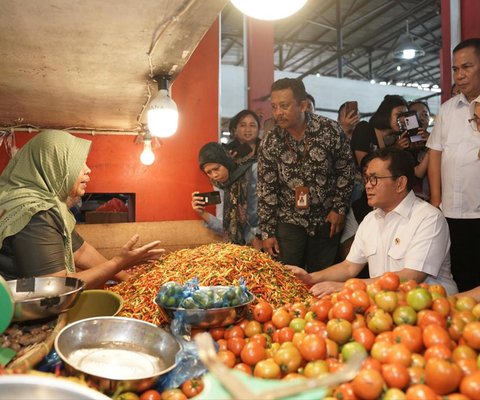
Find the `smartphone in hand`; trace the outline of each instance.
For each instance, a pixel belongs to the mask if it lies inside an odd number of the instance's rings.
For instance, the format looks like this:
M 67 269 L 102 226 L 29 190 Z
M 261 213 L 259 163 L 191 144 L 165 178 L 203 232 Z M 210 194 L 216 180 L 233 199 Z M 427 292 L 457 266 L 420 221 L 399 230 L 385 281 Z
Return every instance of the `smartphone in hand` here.
M 241 158 L 251 153 L 252 149 L 253 150 L 251 146 L 246 143 L 241 143 L 234 141 L 224 146 L 229 151 L 236 152 L 235 157 Z
M 212 205 L 219 204 L 221 203 L 221 199 L 220 192 L 218 191 L 213 191 L 211 192 L 207 192 L 199 193 L 195 194 L 195 197 L 202 197 L 202 199 L 205 203 L 205 205 Z
M 347 101 L 345 104 L 345 115 L 347 116 L 351 114 L 353 110 L 355 115 L 358 114 L 358 102 L 356 101 Z

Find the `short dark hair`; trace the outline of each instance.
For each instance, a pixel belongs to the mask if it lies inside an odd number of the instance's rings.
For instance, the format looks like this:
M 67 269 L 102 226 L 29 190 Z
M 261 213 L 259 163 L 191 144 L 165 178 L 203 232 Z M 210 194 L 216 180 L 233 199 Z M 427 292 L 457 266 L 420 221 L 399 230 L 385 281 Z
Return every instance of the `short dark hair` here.
M 458 51 L 469 47 L 473 47 L 475 50 L 476 54 L 480 59 L 480 38 L 471 38 L 464 40 L 457 45 L 453 50 L 453 54 Z
M 291 89 L 293 93 L 294 98 L 299 102 L 307 99 L 307 93 L 305 87 L 301 79 L 287 78 L 283 78 L 274 82 L 271 87 L 271 92 L 283 90 L 287 89 Z
M 260 120 L 257 114 L 253 111 L 248 109 L 244 109 L 238 113 L 230 119 L 228 129 L 232 136 L 233 135 L 234 135 L 237 126 L 242 119 L 248 115 L 251 115 L 255 120 L 257 123 L 259 129 L 260 127 Z
M 417 101 L 410 101 L 408 104 L 408 108 L 410 109 L 412 105 L 420 104 L 426 107 L 429 113 L 431 114 L 431 112 L 428 103 L 420 100 L 415 100 Z
M 314 108 L 316 104 L 314 97 L 311 94 L 307 93 L 306 95 L 306 99 L 310 100 L 313 104 Z
M 383 161 L 390 161 L 390 164 L 388 168 L 392 176 L 398 177 L 405 176 L 407 179 L 407 190 L 409 191 L 413 188 L 414 174 L 414 165 L 415 165 L 413 156 L 408 151 L 393 147 L 376 149 L 378 150 L 372 152 L 367 162 L 369 163 L 374 159 L 378 158 Z
M 407 102 L 402 96 L 398 95 L 386 95 L 376 111 L 371 118 L 371 122 L 375 128 L 380 129 L 391 129 L 390 121 L 392 110 L 397 107 L 402 106 L 407 107 Z

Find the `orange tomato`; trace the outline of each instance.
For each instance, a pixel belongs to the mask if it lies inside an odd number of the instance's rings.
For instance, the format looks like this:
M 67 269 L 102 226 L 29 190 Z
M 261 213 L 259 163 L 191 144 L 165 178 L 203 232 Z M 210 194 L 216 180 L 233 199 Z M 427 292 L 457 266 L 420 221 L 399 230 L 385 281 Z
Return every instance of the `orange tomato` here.
M 406 393 L 407 400 L 437 400 L 438 397 L 435 391 L 428 386 L 424 384 L 416 384 L 409 387 Z
M 302 356 L 305 360 L 310 361 L 325 359 L 326 355 L 326 344 L 324 338 L 317 334 L 307 334 L 304 338 L 300 345 L 299 349 Z
M 240 355 L 242 362 L 248 365 L 252 366 L 256 364 L 265 358 L 266 352 L 265 348 L 258 343 L 254 341 L 248 341 L 242 349 Z
M 459 366 L 447 360 L 436 358 L 432 358 L 426 362 L 425 371 L 425 383 L 433 389 L 438 395 L 444 395 L 453 392 L 459 385 L 462 377 L 462 373 Z
M 278 329 L 289 326 L 291 319 L 289 312 L 284 309 L 278 309 L 273 312 L 272 318 L 272 322 L 274 326 Z
M 469 375 L 465 376 L 462 380 L 460 384 L 460 392 L 467 397 L 472 400 L 480 400 L 480 370 Z
M 378 399 L 382 392 L 383 386 L 385 382 L 381 374 L 377 370 L 373 369 L 364 369 L 359 371 L 359 372 L 352 382 L 352 387 L 355 395 L 363 399 L 367 400 L 371 400 Z
M 358 328 L 353 330 L 352 335 L 353 339 L 357 342 L 363 345 L 363 346 L 368 352 L 371 349 L 375 341 L 375 336 L 373 332 L 366 327 L 361 327 L 363 328 Z
M 466 343 L 468 345 L 471 347 L 476 350 L 480 350 L 480 322 L 474 321 L 476 322 L 470 322 L 465 325 L 462 336 Z
M 403 365 L 399 364 L 382 364 L 381 370 L 383 377 L 386 383 L 389 388 L 395 388 L 402 389 L 406 387 L 410 382 L 410 378 L 407 367 Z

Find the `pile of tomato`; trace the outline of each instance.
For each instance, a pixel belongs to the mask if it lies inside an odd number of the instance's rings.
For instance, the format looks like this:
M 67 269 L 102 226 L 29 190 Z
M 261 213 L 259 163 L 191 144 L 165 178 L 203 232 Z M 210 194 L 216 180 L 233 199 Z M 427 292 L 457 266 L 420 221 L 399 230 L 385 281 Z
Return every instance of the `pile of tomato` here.
M 301 379 L 317 377 L 340 370 L 349 359 L 358 354 L 366 357 L 358 374 L 352 381 L 343 383 L 329 390 L 327 399 L 373 399 L 398 400 L 447 399 L 451 400 L 480 399 L 480 305 L 473 298 L 448 296 L 441 285 L 418 284 L 414 281 L 401 282 L 397 274 L 390 272 L 368 285 L 358 279 L 349 279 L 340 292 L 318 299 L 313 298 L 309 303 L 293 303 L 274 309 L 270 304 L 261 301 L 254 306 L 250 318 L 242 321 L 237 325 L 208 330 L 219 346 L 218 355 L 225 365 L 256 377 L 268 379 Z M 188 396 L 176 389 L 177 400 Z M 168 393 L 161 393 L 161 399 L 168 399 Z

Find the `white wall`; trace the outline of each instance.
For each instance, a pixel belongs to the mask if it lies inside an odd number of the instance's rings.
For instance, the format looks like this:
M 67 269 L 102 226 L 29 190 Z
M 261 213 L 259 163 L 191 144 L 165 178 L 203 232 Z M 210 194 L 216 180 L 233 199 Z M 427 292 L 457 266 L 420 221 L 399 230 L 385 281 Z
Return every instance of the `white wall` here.
M 385 95 L 390 94 L 399 94 L 409 101 L 430 95 L 435 92 L 408 87 L 399 87 L 391 85 L 372 84 L 368 82 L 311 75 L 303 79 L 307 91 L 316 99 L 316 108 L 337 110 L 344 101 L 354 100 L 358 101 L 360 113 L 373 113 L 377 108 Z M 245 82 L 245 72 L 244 67 L 240 67 L 228 65 L 221 65 L 221 96 L 220 100 L 221 106 L 220 117 L 229 118 L 246 107 Z M 440 96 L 436 96 L 427 100 L 432 113 L 435 115 L 440 105 Z M 286 77 L 295 77 L 300 75 L 288 72 L 276 71 L 274 76 L 275 80 Z M 337 114 L 318 110 L 318 114 L 336 119 Z

